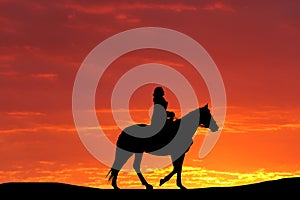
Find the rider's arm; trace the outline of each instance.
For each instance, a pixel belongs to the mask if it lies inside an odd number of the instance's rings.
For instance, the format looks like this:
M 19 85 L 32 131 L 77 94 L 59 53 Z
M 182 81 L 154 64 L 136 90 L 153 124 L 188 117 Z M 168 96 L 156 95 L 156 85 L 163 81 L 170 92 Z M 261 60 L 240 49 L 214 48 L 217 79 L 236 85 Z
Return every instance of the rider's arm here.
M 171 111 L 166 111 L 167 113 L 167 117 L 174 118 L 175 117 L 175 113 Z

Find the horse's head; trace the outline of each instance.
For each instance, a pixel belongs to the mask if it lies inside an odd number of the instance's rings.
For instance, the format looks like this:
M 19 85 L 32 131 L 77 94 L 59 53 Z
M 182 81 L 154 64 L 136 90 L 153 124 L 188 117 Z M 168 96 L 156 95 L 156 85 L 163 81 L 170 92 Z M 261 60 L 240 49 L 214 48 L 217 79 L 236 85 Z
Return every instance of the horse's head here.
M 203 127 L 208 128 L 213 132 L 217 131 L 219 130 L 219 126 L 217 124 L 215 120 L 211 114 L 209 107 L 208 109 L 208 104 L 206 104 L 206 105 L 200 108 L 200 115 L 199 126 Z

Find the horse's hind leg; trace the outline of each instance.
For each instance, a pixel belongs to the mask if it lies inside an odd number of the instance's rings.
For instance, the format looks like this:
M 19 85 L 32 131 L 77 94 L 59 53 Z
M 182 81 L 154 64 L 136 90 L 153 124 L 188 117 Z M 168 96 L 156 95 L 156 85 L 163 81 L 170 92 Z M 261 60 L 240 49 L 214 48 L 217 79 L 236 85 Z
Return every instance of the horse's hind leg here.
M 113 168 L 112 167 L 107 175 L 108 177 L 109 175 L 109 182 L 111 179 L 112 184 L 110 185 L 112 185 L 114 189 L 119 189 L 119 187 L 117 185 L 117 178 L 119 171 L 119 170 Z
M 133 165 L 133 167 L 135 170 L 142 184 L 146 186 L 146 189 L 153 189 L 153 186 L 148 183 L 142 174 L 140 170 L 140 166 L 142 158 L 142 155 L 144 154 L 140 153 L 135 153 L 135 157 Z
M 117 148 L 116 151 L 115 155 L 115 159 L 112 167 L 109 173 L 110 174 L 109 179 L 109 180 L 113 181 L 111 182 L 114 189 L 119 189 L 119 187 L 117 185 L 117 180 L 118 174 L 121 169 L 123 166 L 127 161 L 133 154 L 133 153 Z

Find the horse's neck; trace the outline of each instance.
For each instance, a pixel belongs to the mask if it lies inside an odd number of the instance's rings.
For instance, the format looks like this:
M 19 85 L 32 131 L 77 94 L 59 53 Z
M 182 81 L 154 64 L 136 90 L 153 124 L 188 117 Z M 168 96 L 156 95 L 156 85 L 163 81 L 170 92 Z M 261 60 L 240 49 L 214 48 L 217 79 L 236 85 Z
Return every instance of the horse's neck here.
M 185 134 L 186 137 L 193 137 L 193 136 L 196 132 L 197 129 L 199 125 L 200 110 L 199 108 L 195 110 L 190 112 L 184 116 L 180 119 L 177 120 L 177 124 L 179 129 L 178 130 L 178 131 L 183 133 L 181 134 Z

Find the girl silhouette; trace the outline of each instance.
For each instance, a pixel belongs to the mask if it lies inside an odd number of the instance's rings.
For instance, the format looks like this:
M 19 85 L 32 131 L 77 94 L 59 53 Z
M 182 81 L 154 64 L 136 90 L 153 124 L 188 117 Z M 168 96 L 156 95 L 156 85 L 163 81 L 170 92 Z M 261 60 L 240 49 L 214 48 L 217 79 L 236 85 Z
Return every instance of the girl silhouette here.
M 153 113 L 151 121 L 151 125 L 154 126 L 155 126 L 157 123 L 160 127 L 162 123 L 164 123 L 163 127 L 168 129 L 171 128 L 175 115 L 175 113 L 167 110 L 168 105 L 168 101 L 165 100 L 164 96 L 165 94 L 163 88 L 159 86 L 154 89 L 153 96 L 153 100 L 154 106 Z

